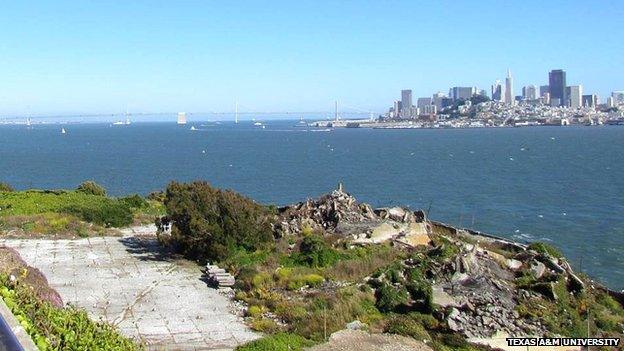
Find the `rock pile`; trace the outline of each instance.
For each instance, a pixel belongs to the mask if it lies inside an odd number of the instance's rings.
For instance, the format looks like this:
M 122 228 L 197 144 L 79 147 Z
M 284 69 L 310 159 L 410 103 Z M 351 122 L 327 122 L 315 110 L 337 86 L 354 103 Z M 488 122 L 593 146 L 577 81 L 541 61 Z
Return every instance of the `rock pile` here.
M 226 270 L 215 265 L 207 264 L 206 269 L 206 273 L 208 277 L 209 282 L 219 287 L 232 287 L 235 283 L 235 279 L 232 275 L 225 271 Z
M 277 234 L 286 235 L 298 233 L 307 227 L 313 230 L 319 229 L 324 230 L 334 230 L 341 222 L 354 223 L 359 223 L 379 220 L 379 218 L 369 204 L 361 204 L 352 196 L 344 191 L 341 185 L 329 194 L 324 195 L 317 199 L 308 199 L 307 201 L 286 207 L 280 209 L 279 220 L 273 227 Z
M 289 206 L 280 208 L 277 221 L 273 226 L 274 231 L 280 236 L 301 233 L 304 228 L 327 231 L 344 236 L 354 234 L 371 234 L 374 228 L 383 222 L 398 223 L 409 223 L 422 222 L 425 214 L 421 211 L 412 212 L 408 209 L 398 207 L 374 209 L 368 204 L 358 202 L 354 197 L 343 190 L 341 184 L 337 189 L 317 199 L 312 199 Z

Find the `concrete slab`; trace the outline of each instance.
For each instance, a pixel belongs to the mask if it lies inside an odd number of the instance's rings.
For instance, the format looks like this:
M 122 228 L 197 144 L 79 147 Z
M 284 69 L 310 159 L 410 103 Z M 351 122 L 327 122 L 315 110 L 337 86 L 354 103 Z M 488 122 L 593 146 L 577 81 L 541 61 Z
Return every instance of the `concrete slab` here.
M 93 319 L 105 321 L 117 326 L 125 335 L 143 340 L 151 350 L 203 350 L 230 349 L 261 336 L 249 329 L 240 318 L 230 312 L 230 301 L 216 290 L 207 286 L 202 279 L 200 267 L 191 262 L 180 260 L 173 261 L 164 255 L 154 237 L 146 235 L 146 231 L 126 231 L 122 237 L 99 237 L 71 240 L 1 239 L 0 243 L 17 249 L 28 264 L 38 268 L 45 274 L 51 286 L 57 290 L 65 302 L 85 309 Z

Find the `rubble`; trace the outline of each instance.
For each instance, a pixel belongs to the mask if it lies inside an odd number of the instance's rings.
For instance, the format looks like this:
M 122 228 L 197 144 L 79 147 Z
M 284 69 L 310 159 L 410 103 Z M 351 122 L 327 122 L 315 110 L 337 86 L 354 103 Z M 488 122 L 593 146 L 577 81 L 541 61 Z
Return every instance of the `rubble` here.
M 223 287 L 232 287 L 235 283 L 235 278 L 229 273 L 225 271 L 226 270 L 215 265 L 207 264 L 206 267 L 206 273 L 208 277 L 209 282 L 213 283 L 215 285 L 220 288 Z

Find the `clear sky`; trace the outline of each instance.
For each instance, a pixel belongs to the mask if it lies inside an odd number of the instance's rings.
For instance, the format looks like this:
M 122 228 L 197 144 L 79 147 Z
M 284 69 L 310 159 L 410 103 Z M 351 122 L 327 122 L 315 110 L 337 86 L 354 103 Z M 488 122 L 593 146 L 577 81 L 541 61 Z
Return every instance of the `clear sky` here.
M 624 44 L 622 37 L 624 1 L 263 1 L 57 1 L 4 1 L 0 13 L 0 114 L 107 113 L 125 111 L 229 111 L 237 99 L 243 110 L 266 111 L 331 111 L 334 99 L 360 109 L 381 112 L 400 96 L 400 89 L 412 88 L 415 98 L 441 91 L 447 93 L 450 86 L 476 86 L 488 90 L 494 79 L 504 79 L 507 67 L 513 71 L 516 95 L 525 84 L 546 84 L 548 70 L 561 67 L 567 71 L 569 84 L 583 84 L 585 93 L 597 93 L 603 98 L 613 90 L 624 90 Z

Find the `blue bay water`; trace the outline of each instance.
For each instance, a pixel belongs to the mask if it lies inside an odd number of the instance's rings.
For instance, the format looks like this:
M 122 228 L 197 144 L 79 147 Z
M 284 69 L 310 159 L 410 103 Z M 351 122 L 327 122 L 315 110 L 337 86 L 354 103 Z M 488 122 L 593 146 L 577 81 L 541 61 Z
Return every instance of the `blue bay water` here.
M 342 180 L 347 190 L 359 199 L 377 206 L 405 205 L 414 208 L 431 208 L 431 217 L 452 224 L 465 226 L 520 241 L 540 240 L 550 242 L 561 248 L 573 265 L 613 288 L 624 289 L 624 127 L 553 127 L 488 129 L 398 130 L 343 129 L 326 132 L 294 127 L 294 121 L 269 121 L 265 130 L 254 126 L 251 122 L 196 125 L 197 131 L 170 123 L 137 123 L 127 126 L 112 126 L 108 124 L 86 124 L 64 125 L 67 134 L 60 134 L 61 125 L 36 125 L 31 129 L 21 126 L 0 126 L 0 179 L 18 188 L 73 188 L 83 180 L 93 179 L 102 184 L 114 195 L 148 192 L 163 189 L 170 180 L 186 181 L 203 178 L 218 187 L 234 189 L 262 202 L 282 205 L 292 203 L 330 191 Z

